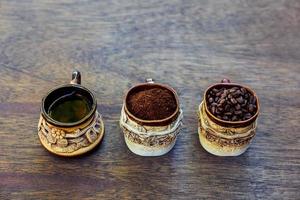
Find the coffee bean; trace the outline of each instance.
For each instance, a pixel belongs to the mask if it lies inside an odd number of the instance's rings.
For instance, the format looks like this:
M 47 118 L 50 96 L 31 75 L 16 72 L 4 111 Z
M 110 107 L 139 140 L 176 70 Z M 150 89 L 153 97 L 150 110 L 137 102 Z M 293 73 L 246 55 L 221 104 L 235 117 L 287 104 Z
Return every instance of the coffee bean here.
M 232 106 L 230 109 L 230 113 L 231 111 L 233 113 L 235 110 Z
M 246 89 L 242 87 L 235 87 L 229 88 L 221 87 L 223 88 L 212 88 L 208 93 L 206 98 L 208 107 L 212 114 L 218 118 L 228 121 L 237 121 L 250 119 L 253 116 L 257 109 L 256 102 L 256 98 Z
M 245 119 L 249 119 L 253 116 L 249 113 L 246 113 L 244 116 Z
M 236 104 L 235 107 L 236 110 L 240 110 L 241 108 L 240 104 Z
M 223 93 L 226 97 L 228 95 L 229 91 L 226 89 L 224 89 Z
M 228 94 L 223 93 L 220 98 L 223 99 L 225 99 L 227 95 Z
M 249 101 L 251 104 L 254 98 L 252 95 L 250 95 L 249 100 Z
M 221 105 L 225 103 L 226 100 L 225 99 L 221 99 L 219 103 L 220 105 L 221 103 Z
M 227 120 L 230 119 L 226 116 L 223 116 L 222 118 L 223 120 Z
M 237 97 L 241 95 L 241 91 L 239 90 L 235 90 L 237 91 L 232 94 L 234 95 L 232 96 Z
M 220 97 L 222 93 L 222 92 L 219 92 L 215 94 L 217 95 L 215 96 Z
M 218 94 L 219 90 L 215 88 L 214 89 L 213 87 L 212 92 L 216 94 L 217 92 Z
M 228 91 L 231 93 L 237 92 L 235 91 L 239 88 L 235 87 L 233 88 L 232 88 Z
M 242 112 L 247 113 L 249 111 L 247 109 L 243 108 L 242 107 Z
M 233 98 L 231 99 L 230 100 L 232 104 L 237 104 L 237 101 Z
M 240 96 L 240 97 L 236 99 L 238 103 L 243 104 L 244 102 L 244 100 L 242 96 Z
M 254 105 L 256 104 L 256 99 L 252 94 L 249 99 L 250 103 Z
M 244 98 L 249 99 L 249 94 L 247 92 L 244 96 Z
M 241 93 L 244 94 L 247 92 L 245 88 L 240 88 Z
M 249 112 L 252 112 L 250 113 L 254 112 L 254 106 L 251 104 L 249 104 L 248 107 Z
M 224 115 L 230 116 L 234 113 L 229 112 L 225 112 L 227 113 L 224 113 Z
M 214 114 L 216 113 L 216 107 L 213 106 L 211 109 L 213 115 Z
M 214 102 L 210 105 L 215 106 L 219 105 L 218 104 Z
M 225 109 L 225 111 L 229 111 L 230 109 L 230 105 L 226 104 Z
M 238 110 L 239 111 L 234 111 L 234 114 L 237 115 L 241 115 L 242 113 L 242 111 Z
M 246 106 L 248 101 L 246 100 L 244 100 L 244 104 L 243 102 L 242 107 L 245 107 Z

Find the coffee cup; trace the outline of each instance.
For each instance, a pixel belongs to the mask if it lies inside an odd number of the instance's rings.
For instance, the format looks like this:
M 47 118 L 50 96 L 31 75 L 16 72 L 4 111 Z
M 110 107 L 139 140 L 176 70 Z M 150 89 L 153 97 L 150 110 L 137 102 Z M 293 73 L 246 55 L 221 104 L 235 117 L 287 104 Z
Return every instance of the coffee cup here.
M 126 144 L 131 151 L 136 154 L 142 156 L 158 156 L 166 154 L 172 149 L 176 142 L 177 136 L 180 131 L 182 123 L 182 111 L 180 108 L 178 97 L 176 91 L 170 87 L 162 84 L 154 83 L 152 79 L 147 79 L 146 83 L 139 84 L 129 89 L 125 97 L 120 119 L 120 126 L 123 131 Z M 148 118 L 151 113 L 155 116 L 155 112 L 151 112 L 154 110 L 144 110 L 146 105 L 136 105 L 137 107 L 142 106 L 141 113 L 135 113 L 136 110 L 130 108 L 130 98 L 137 93 L 142 99 L 140 92 L 149 91 L 154 89 L 158 93 L 164 93 L 167 97 L 171 99 L 174 105 L 169 106 L 173 108 L 170 112 L 160 118 Z M 152 102 L 145 103 L 146 98 L 140 100 L 141 104 L 148 104 Z M 151 100 L 159 101 L 159 97 L 154 96 Z M 159 106 L 154 109 L 160 109 Z M 150 97 L 153 94 L 149 93 Z
M 224 79 L 220 83 L 214 84 L 207 88 L 202 101 L 199 106 L 198 113 L 199 124 L 198 129 L 199 139 L 203 148 L 210 153 L 219 156 L 237 156 L 243 154 L 249 147 L 256 133 L 257 125 L 257 118 L 259 114 L 260 106 L 258 98 L 255 92 L 250 88 L 241 84 L 231 83 L 229 79 Z M 217 95 L 213 95 L 215 90 Z M 244 94 L 245 97 L 241 98 Z M 214 109 L 214 105 L 216 105 Z
M 52 89 L 46 94 L 42 100 L 40 119 L 38 125 L 38 135 L 41 143 L 49 152 L 62 156 L 75 156 L 83 154 L 91 150 L 100 143 L 104 134 L 104 124 L 100 114 L 97 110 L 97 102 L 93 93 L 89 90 L 81 85 L 81 75 L 79 71 L 74 71 L 72 74 L 72 79 L 70 84 L 62 85 Z

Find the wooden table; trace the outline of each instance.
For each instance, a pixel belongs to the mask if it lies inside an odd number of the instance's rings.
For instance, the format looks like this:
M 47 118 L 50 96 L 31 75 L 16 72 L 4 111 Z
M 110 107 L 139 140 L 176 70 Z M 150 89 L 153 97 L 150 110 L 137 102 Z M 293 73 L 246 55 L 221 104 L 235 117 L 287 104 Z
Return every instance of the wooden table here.
M 140 1 L 77 1 L 65 0 L 23 1 L 1 0 L 0 5 L 0 179 L 0 199 L 197 199 L 300 199 L 300 193 L 300 43 L 300 4 L 299 0 L 221 1 L 158 1 L 154 0 Z M 104 118 L 106 129 L 104 140 L 98 148 L 88 155 L 77 158 L 66 159 L 50 154 L 40 145 L 37 134 L 37 127 L 41 99 L 48 90 L 60 84 L 68 83 L 74 67 L 82 72 L 82 84 L 95 92 L 99 109 Z M 198 142 L 196 109 L 206 88 L 211 84 L 218 82 L 225 77 L 229 78 L 234 82 L 249 85 L 255 90 L 260 98 L 262 107 L 257 135 L 250 149 L 240 157 L 218 157 L 208 154 Z M 126 146 L 119 125 L 119 119 L 123 96 L 130 86 L 144 81 L 148 77 L 171 86 L 178 91 L 184 114 L 184 126 L 174 149 L 163 157 L 139 157 L 130 152 Z

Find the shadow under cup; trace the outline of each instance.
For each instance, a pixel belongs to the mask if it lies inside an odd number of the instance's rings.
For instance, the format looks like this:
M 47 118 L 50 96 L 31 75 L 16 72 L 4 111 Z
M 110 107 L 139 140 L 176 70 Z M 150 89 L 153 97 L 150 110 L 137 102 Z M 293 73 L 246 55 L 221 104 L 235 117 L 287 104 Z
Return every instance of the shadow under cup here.
M 67 127 L 71 127 L 79 125 L 85 122 L 91 118 L 94 114 L 96 110 L 97 104 L 96 100 L 94 96 L 91 91 L 90 91 L 86 88 L 78 84 L 68 84 L 53 89 L 43 98 L 41 111 L 44 118 L 50 123 L 56 126 Z M 73 122 L 62 122 L 57 120 L 52 117 L 51 118 L 50 111 L 51 111 L 54 104 L 59 101 L 63 98 L 66 98 L 71 95 L 76 96 L 80 96 L 84 98 L 84 99 L 88 105 L 88 110 L 84 116 L 80 120 Z

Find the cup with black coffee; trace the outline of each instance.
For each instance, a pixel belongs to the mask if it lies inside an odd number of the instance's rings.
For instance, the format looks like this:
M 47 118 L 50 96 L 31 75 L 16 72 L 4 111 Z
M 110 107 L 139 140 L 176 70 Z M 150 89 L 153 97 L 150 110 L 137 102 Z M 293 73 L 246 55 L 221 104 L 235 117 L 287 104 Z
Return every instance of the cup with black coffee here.
M 259 103 L 258 98 L 254 91 L 250 88 L 239 84 L 232 83 L 225 78 L 221 83 L 210 86 L 205 92 L 202 103 L 200 104 L 198 112 L 199 114 L 199 130 L 198 130 L 200 142 L 207 151 L 215 155 L 224 156 L 238 156 L 246 151 L 255 135 L 257 124 L 257 119 L 259 112 Z
M 182 124 L 182 111 L 180 108 L 178 97 L 176 91 L 170 87 L 162 84 L 154 83 L 150 78 L 146 83 L 139 84 L 129 89 L 125 97 L 123 107 L 121 112 L 120 125 L 123 131 L 126 144 L 133 153 L 143 156 L 159 156 L 165 154 L 171 150 L 174 146 Z
M 100 114 L 97 110 L 97 102 L 92 92 L 81 85 L 81 76 L 79 71 L 74 71 L 72 74 L 72 80 L 70 84 L 66 84 L 55 88 L 49 91 L 42 100 L 41 113 L 38 128 L 38 135 L 42 145 L 49 151 L 57 155 L 64 156 L 74 156 L 83 154 L 93 149 L 102 139 L 104 132 L 104 125 Z

